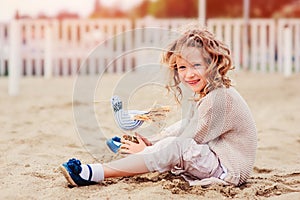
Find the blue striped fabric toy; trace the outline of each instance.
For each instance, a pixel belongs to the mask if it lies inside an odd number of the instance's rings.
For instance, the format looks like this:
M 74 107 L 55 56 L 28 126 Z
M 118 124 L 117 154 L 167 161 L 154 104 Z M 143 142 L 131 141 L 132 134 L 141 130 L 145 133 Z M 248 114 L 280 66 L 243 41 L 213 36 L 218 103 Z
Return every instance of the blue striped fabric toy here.
M 167 106 L 154 107 L 148 111 L 132 110 L 124 110 L 123 108 L 123 104 L 119 96 L 113 96 L 111 99 L 111 103 L 115 120 L 118 126 L 123 130 L 127 131 L 131 131 L 136 129 L 141 126 L 144 122 L 145 121 L 157 122 L 162 120 L 166 118 L 166 112 L 170 112 L 170 108 Z M 121 142 L 121 138 L 120 138 L 116 136 L 106 141 L 106 144 L 112 152 L 117 153 L 122 144 Z
M 144 121 L 140 120 L 136 120 L 132 118 L 136 115 L 141 115 L 150 113 L 148 111 L 130 110 L 125 110 L 123 109 L 123 105 L 121 100 L 120 97 L 116 96 L 114 96 L 111 98 L 111 102 L 114 114 L 115 120 L 118 126 L 122 129 L 126 131 L 130 131 L 135 129 L 142 125 Z

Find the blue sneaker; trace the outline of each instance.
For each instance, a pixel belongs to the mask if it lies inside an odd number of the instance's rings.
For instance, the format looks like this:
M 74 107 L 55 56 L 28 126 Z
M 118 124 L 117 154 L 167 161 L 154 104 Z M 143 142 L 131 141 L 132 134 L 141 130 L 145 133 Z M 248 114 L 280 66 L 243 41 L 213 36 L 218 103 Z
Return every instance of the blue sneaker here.
M 85 186 L 89 185 L 98 184 L 97 182 L 91 181 L 92 174 L 92 170 L 90 166 L 88 165 L 87 165 L 90 171 L 90 173 L 89 180 L 84 180 L 86 179 L 81 178 L 79 174 L 80 174 L 82 170 L 80 161 L 74 158 L 72 158 L 67 162 L 63 163 L 60 167 L 60 169 L 63 174 L 67 180 L 70 185 L 74 187 L 79 186 Z
M 109 148 L 112 152 L 117 153 L 122 144 L 121 142 L 121 138 L 120 138 L 116 136 L 112 138 L 107 140 L 106 143 Z

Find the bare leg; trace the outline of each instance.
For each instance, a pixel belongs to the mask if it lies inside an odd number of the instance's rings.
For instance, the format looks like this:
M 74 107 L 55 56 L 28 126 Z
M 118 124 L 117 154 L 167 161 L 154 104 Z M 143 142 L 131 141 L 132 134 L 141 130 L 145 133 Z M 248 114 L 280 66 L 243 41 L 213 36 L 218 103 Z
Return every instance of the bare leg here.
M 117 160 L 108 163 L 104 163 L 103 166 L 104 174 L 104 178 L 115 177 L 129 176 L 146 173 L 149 172 L 148 168 L 147 168 L 142 154 L 131 154 L 133 155 L 128 155 L 127 157 Z
M 171 170 L 172 167 L 182 162 L 181 156 L 183 147 L 186 149 L 191 142 L 187 142 L 183 143 L 181 138 L 169 137 L 157 143 L 153 146 L 147 148 L 143 151 L 139 153 L 135 154 L 128 155 L 127 157 L 107 163 L 103 163 L 104 178 L 115 177 L 129 176 L 146 173 L 159 169 L 160 172 Z M 153 163 L 160 163 L 161 166 L 158 168 L 152 166 L 150 171 L 147 166 L 144 159 L 151 159 Z M 187 140 L 190 141 L 191 139 Z M 183 146 L 181 145 L 186 144 Z M 163 158 L 163 160 L 160 159 Z
M 191 145 L 197 145 L 194 140 L 189 138 L 185 139 L 173 137 L 169 137 L 162 140 L 158 142 L 154 145 L 146 148 L 142 152 L 135 154 L 131 154 L 124 158 L 107 163 L 101 164 L 97 164 L 81 165 L 80 161 L 75 159 L 71 159 L 67 162 L 61 165 L 61 169 L 64 175 L 70 184 L 74 186 L 79 186 L 95 184 L 100 182 L 106 178 L 115 177 L 131 176 L 139 174 L 147 173 L 151 171 L 156 171 L 163 172 L 171 170 L 175 166 L 181 169 L 185 168 L 185 163 L 183 159 L 183 152 L 185 152 L 189 149 Z M 199 173 L 197 170 L 195 175 Z M 219 163 L 217 159 L 216 157 L 217 163 Z

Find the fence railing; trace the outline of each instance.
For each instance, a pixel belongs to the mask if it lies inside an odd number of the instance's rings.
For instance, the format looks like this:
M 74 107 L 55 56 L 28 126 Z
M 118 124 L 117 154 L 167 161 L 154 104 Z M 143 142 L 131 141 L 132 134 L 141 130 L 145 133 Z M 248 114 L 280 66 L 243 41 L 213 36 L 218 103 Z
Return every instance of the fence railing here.
M 80 70 L 80 73 L 92 75 L 101 73 L 105 71 L 109 73 L 120 73 L 132 70 L 144 61 L 138 53 L 123 54 L 126 52 L 153 44 L 161 44 L 166 37 L 165 32 L 157 29 L 153 31 L 143 31 L 143 28 L 152 27 L 158 27 L 162 30 L 175 30 L 184 25 L 195 22 L 196 19 L 160 19 L 147 18 L 133 21 L 127 19 L 71 20 L 20 20 L 0 25 L 0 75 L 6 75 L 10 73 L 11 64 L 15 66 L 23 76 L 67 76 L 76 74 L 81 64 L 86 62 L 86 70 Z M 250 70 L 255 72 L 270 73 L 276 72 L 283 73 L 295 73 L 300 72 L 300 19 L 251 19 L 247 25 L 248 37 L 245 37 L 245 22 L 241 19 L 208 19 L 207 24 L 208 29 L 214 32 L 219 39 L 225 41 L 232 51 L 233 59 L 237 70 Z M 102 48 L 94 48 L 100 44 Z M 105 68 L 108 64 L 113 67 Z

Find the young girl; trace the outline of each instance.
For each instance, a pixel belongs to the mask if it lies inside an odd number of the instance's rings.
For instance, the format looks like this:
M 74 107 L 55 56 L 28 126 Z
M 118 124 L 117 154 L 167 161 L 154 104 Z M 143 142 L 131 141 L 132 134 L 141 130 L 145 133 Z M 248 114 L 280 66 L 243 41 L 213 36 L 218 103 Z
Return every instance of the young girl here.
M 177 175 L 181 174 L 192 184 L 196 182 L 200 184 L 207 184 L 216 183 L 239 185 L 245 182 L 250 175 L 254 164 L 257 144 L 256 129 L 254 121 L 246 102 L 232 86 L 231 81 L 226 75 L 229 70 L 233 69 L 230 52 L 228 48 L 221 42 L 215 39 L 214 35 L 207 31 L 197 28 L 186 32 L 170 45 L 162 60 L 169 68 L 171 73 L 169 88 L 174 91 L 178 100 L 182 100 L 182 91 L 179 86 L 181 82 L 195 93 L 194 100 L 190 102 L 195 105 L 188 118 L 180 121 L 162 131 L 158 136 L 159 138 L 151 142 L 137 133 L 139 144 L 127 140 L 123 140 L 121 152 L 129 155 L 124 158 L 103 164 L 84 164 L 73 158 L 59 167 L 69 183 L 74 186 L 89 185 L 99 183 L 106 178 L 114 177 L 129 176 L 156 171 L 163 172 L 170 171 Z

